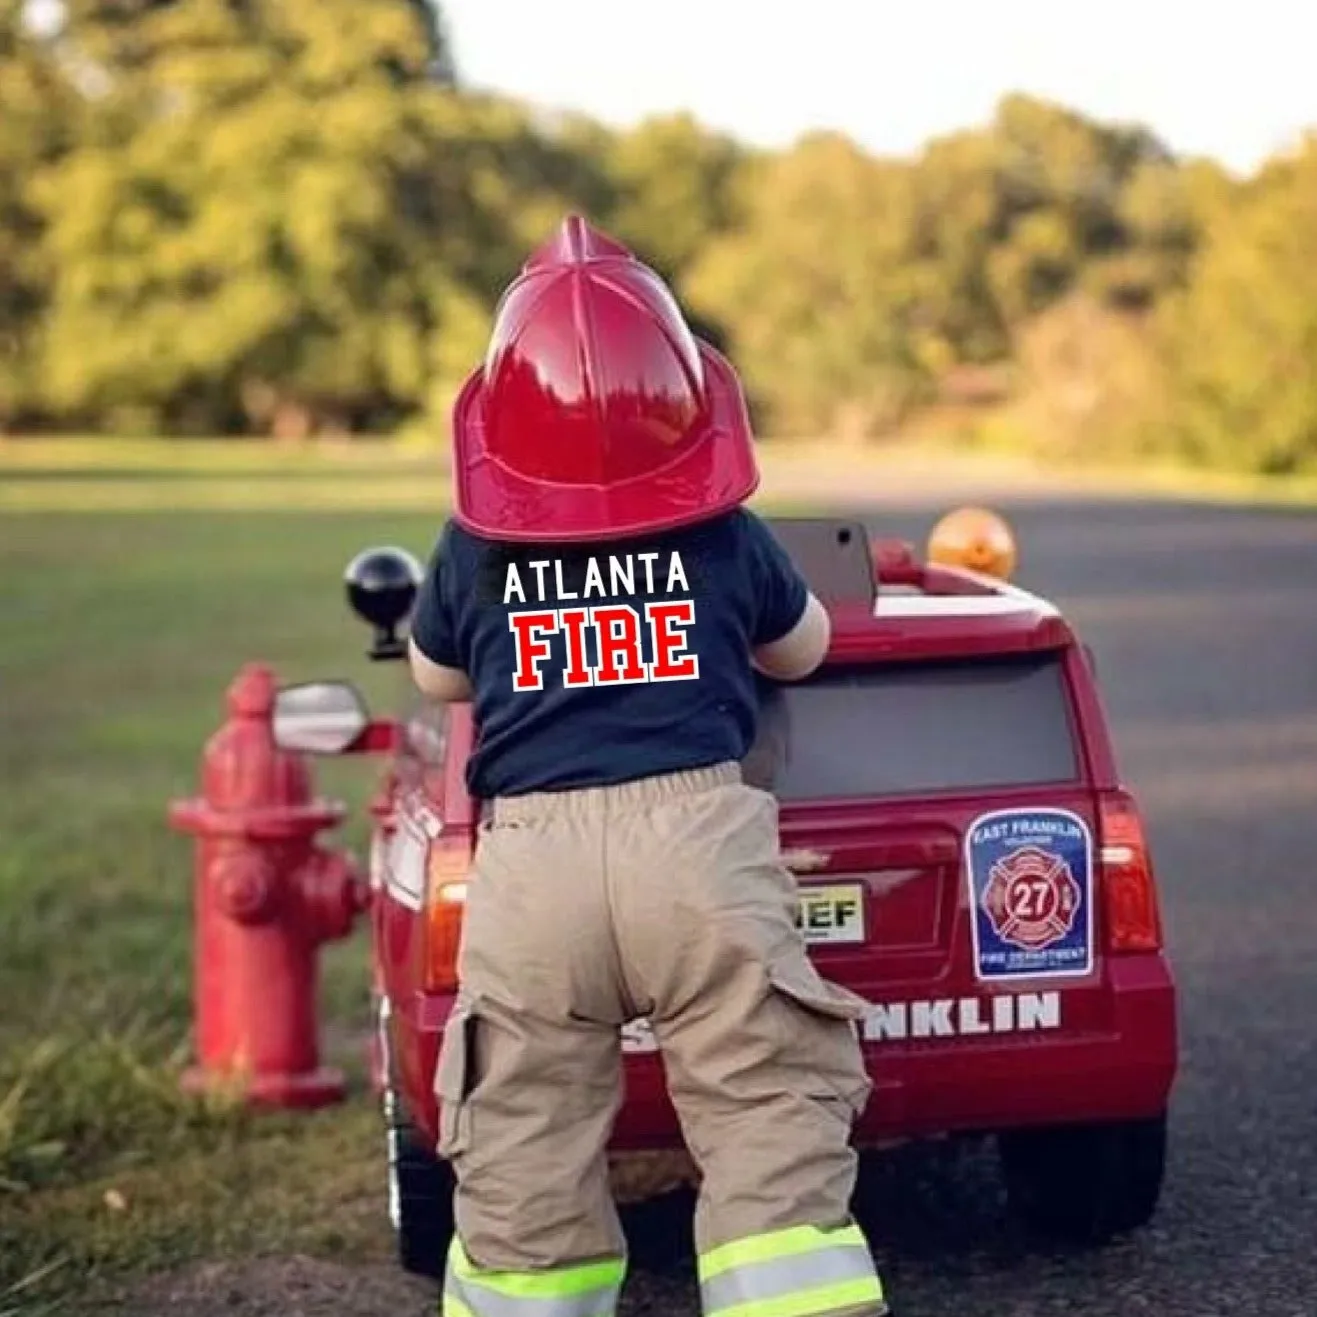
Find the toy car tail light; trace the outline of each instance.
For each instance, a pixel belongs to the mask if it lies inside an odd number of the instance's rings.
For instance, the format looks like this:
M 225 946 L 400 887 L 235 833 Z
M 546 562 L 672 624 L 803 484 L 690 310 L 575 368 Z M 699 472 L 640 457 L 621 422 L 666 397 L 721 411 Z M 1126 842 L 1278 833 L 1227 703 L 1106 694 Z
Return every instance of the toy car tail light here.
M 462 842 L 434 845 L 431 850 L 427 870 L 425 960 L 422 978 L 425 991 L 455 991 L 458 983 L 457 963 L 472 854 L 469 844 Z
M 1157 896 L 1149 849 L 1141 818 L 1133 800 L 1122 791 L 1104 797 L 1100 809 L 1100 858 L 1109 950 L 1114 953 L 1150 952 L 1162 948 L 1162 934 Z

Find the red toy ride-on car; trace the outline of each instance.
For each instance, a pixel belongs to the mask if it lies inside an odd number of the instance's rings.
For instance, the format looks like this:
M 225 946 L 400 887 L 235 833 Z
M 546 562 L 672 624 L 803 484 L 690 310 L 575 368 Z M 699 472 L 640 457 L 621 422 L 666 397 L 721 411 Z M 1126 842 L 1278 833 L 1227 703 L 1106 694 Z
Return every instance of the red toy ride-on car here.
M 779 797 L 783 859 L 798 876 L 800 923 L 820 971 L 873 1003 L 861 1034 L 875 1089 L 854 1134 L 861 1151 L 934 1135 L 995 1135 L 1011 1212 L 1052 1239 L 1096 1244 L 1150 1220 L 1163 1182 L 1168 1104 L 1177 1068 L 1176 994 L 1163 943 L 1153 866 L 1138 809 L 1116 768 L 1089 653 L 1054 605 L 1005 581 L 1016 556 L 1008 527 L 992 514 L 962 510 L 940 524 L 923 563 L 902 542 L 873 541 L 859 522 L 785 518 L 770 523 L 833 616 L 833 641 L 823 668 L 800 685 L 764 685 L 760 737 L 744 764 L 747 776 Z M 475 734 L 469 706 L 432 707 L 418 700 L 399 723 L 371 723 L 354 687 L 316 682 L 281 691 L 275 727 L 284 745 L 321 753 L 383 751 L 391 761 L 377 808 L 372 860 L 374 964 L 389 1155 L 391 1209 L 405 1268 L 440 1275 L 452 1226 L 450 1173 L 434 1153 L 439 1118 L 433 1080 L 439 1045 L 457 987 L 456 960 L 478 811 L 463 778 Z M 622 1029 L 627 1092 L 610 1147 L 618 1200 L 640 1201 L 697 1178 L 664 1086 L 661 1062 L 644 1020 Z M 404 550 L 375 549 L 357 557 L 347 573 L 352 607 L 377 629 L 372 657 L 400 658 L 406 649 L 395 633 L 413 603 L 420 568 Z

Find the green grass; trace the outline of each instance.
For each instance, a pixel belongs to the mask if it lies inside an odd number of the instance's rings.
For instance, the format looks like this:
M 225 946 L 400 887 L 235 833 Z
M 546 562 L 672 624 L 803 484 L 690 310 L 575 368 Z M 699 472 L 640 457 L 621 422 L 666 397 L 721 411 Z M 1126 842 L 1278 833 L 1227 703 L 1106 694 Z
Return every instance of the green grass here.
M 0 445 L 0 514 L 106 511 L 291 510 L 407 510 L 421 512 L 444 507 L 448 489 L 447 473 L 438 451 L 382 442 L 292 447 L 237 441 L 196 442 L 93 440 L 39 440 Z
M 442 487 L 434 515 L 307 511 L 277 513 L 175 512 L 0 515 L 0 696 L 4 711 L 0 752 L 0 1139 L 0 1309 L 53 1296 L 93 1294 L 117 1275 L 195 1256 L 295 1247 L 377 1251 L 386 1246 L 380 1132 L 364 1077 L 368 998 L 364 933 L 329 950 L 323 992 L 328 1050 L 356 1074 L 355 1096 L 345 1107 L 316 1115 L 257 1119 L 225 1105 L 182 1098 L 176 1076 L 189 1051 L 192 844 L 166 824 L 168 802 L 195 790 L 201 746 L 221 720 L 224 689 L 245 660 L 266 658 L 283 678 L 352 675 L 380 709 L 394 707 L 404 675 L 398 665 L 369 665 L 362 654 L 368 637 L 342 599 L 341 567 L 360 546 L 386 539 L 426 554 L 441 511 Z M 374 784 L 371 764 L 316 764 L 319 785 L 357 805 Z M 359 809 L 341 839 L 363 855 L 366 833 Z M 108 1190 L 118 1191 L 127 1207 L 106 1206 Z
M 57 513 L 182 511 L 371 512 L 431 514 L 442 507 L 450 491 L 446 456 L 440 445 L 378 440 L 286 446 L 234 440 L 195 441 L 90 439 L 0 441 L 0 517 Z M 1317 475 L 1271 477 L 1147 462 L 1136 466 L 1093 462 L 1056 468 L 1019 449 L 959 445 L 937 432 L 911 440 L 860 447 L 805 440 L 761 446 L 761 506 L 781 508 L 803 498 L 854 501 L 906 492 L 936 497 L 961 482 L 993 489 L 1008 488 L 1107 497 L 1169 497 L 1217 503 L 1317 507 Z

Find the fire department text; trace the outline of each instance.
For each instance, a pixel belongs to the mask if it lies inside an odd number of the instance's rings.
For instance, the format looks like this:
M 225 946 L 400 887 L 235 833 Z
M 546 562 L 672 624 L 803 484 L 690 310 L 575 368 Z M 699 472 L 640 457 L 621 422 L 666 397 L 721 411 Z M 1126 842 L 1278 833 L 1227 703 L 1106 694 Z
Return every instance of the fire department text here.
M 651 659 L 646 662 L 642 650 L 642 613 L 628 604 L 540 610 L 520 610 L 509 613 L 509 626 L 515 638 L 516 656 L 513 689 L 520 692 L 542 691 L 545 680 L 541 665 L 550 655 L 549 636 L 560 632 L 566 639 L 566 664 L 561 673 L 564 688 L 691 680 L 699 678 L 699 656 L 688 651 L 685 630 L 695 622 L 694 601 L 686 599 L 644 603 L 643 621 L 649 632 Z M 596 663 L 588 660 L 587 635 L 593 633 Z
M 876 1043 L 940 1037 L 972 1037 L 977 1035 L 1056 1030 L 1061 1027 L 1061 994 L 1055 991 L 994 996 L 990 998 L 950 998 L 873 1004 L 861 1027 L 863 1040 Z M 657 1052 L 657 1044 L 648 1021 L 642 1018 L 630 1022 L 621 1029 L 622 1051 L 630 1053 Z
M 1050 991 L 996 996 L 986 1000 L 978 997 L 932 999 L 875 1005 L 864 1021 L 863 1036 L 868 1041 L 899 1040 L 910 1038 L 957 1037 L 1058 1029 L 1061 1023 L 1061 998 L 1059 993 Z
M 565 587 L 562 560 L 538 560 L 527 564 L 535 577 L 536 602 L 544 603 L 553 600 L 558 602 L 594 597 L 605 598 L 642 593 L 649 597 L 658 592 L 655 564 L 661 555 L 654 551 L 635 554 L 610 555 L 608 559 L 608 587 L 604 583 L 604 573 L 598 557 L 587 558 L 584 585 L 580 594 Z M 679 552 L 669 552 L 663 593 L 671 594 L 676 590 L 689 591 L 689 585 Z M 529 601 L 516 563 L 508 565 L 503 604 Z M 644 587 L 638 592 L 636 582 L 636 563 L 642 564 Z M 553 593 L 547 591 L 545 576 L 552 569 Z

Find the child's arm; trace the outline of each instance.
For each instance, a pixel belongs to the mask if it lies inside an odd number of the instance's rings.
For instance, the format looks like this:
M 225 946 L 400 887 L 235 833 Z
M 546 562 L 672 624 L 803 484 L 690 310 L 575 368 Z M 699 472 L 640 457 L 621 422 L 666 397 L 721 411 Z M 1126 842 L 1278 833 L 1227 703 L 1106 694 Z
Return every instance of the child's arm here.
M 409 665 L 413 680 L 424 696 L 440 701 L 449 702 L 471 699 L 473 691 L 468 677 L 462 666 L 457 637 L 457 605 L 449 562 L 452 528 L 446 526 L 433 552 L 413 610 L 408 649 Z
M 413 638 L 409 642 L 409 660 L 411 672 L 416 685 L 424 695 L 435 700 L 447 702 L 469 700 L 473 692 L 469 679 L 463 670 L 434 662 L 425 655 Z
M 743 564 L 752 588 L 754 616 L 750 631 L 752 665 L 763 675 L 779 681 L 800 680 L 814 672 L 825 656 L 831 639 L 831 618 L 820 600 L 811 592 L 798 569 L 764 522 L 747 509 L 742 510 L 744 557 Z
M 831 624 L 829 613 L 811 592 L 807 597 L 804 611 L 792 629 L 773 642 L 759 646 L 752 653 L 752 663 L 764 675 L 779 681 L 793 681 L 802 679 L 816 670 L 825 656 L 831 639 Z

